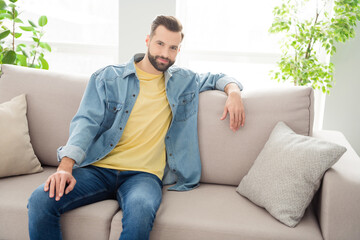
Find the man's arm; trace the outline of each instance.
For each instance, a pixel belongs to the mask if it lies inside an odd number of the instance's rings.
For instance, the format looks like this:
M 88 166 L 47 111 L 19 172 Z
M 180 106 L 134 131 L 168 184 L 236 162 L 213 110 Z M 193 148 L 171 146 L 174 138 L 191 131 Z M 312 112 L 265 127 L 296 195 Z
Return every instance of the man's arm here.
M 55 196 L 55 200 L 58 202 L 65 192 L 65 194 L 67 194 L 71 191 L 72 191 L 76 183 L 75 179 L 72 175 L 72 169 L 75 163 L 76 162 L 72 159 L 67 157 L 64 157 L 60 163 L 58 167 L 57 172 L 48 177 L 48 178 L 45 183 L 44 187 L 44 191 L 49 191 L 49 197 L 52 198 Z M 67 183 L 68 185 L 65 191 L 65 187 Z
M 105 98 L 106 100 L 104 82 L 95 74 L 93 74 L 88 83 L 77 112 L 72 120 L 70 124 L 70 135 L 66 145 L 59 148 L 57 152 L 58 161 L 61 161 L 65 157 L 75 160 L 75 164 L 79 166 L 82 163 L 86 156 L 86 152 L 99 130 L 105 115 Z
M 243 88 L 242 84 L 235 79 L 224 74 L 215 74 L 208 73 L 204 74 L 199 74 L 199 92 L 210 90 L 214 90 L 215 89 L 223 91 L 228 95 L 228 98 L 225 105 L 223 114 L 221 120 L 225 119 L 228 112 L 230 117 L 230 129 L 234 131 L 238 130 L 240 126 L 244 126 L 245 122 L 245 113 L 244 108 L 241 97 L 241 92 Z
M 238 85 L 234 83 L 230 83 L 225 86 L 224 90 L 225 92 L 228 96 L 224 109 L 223 116 L 222 114 L 221 120 L 222 120 L 226 119 L 227 113 L 229 113 L 230 119 L 230 129 L 234 132 L 236 131 L 241 127 L 239 126 L 243 127 L 245 123 L 245 112 L 241 96 L 241 91 Z

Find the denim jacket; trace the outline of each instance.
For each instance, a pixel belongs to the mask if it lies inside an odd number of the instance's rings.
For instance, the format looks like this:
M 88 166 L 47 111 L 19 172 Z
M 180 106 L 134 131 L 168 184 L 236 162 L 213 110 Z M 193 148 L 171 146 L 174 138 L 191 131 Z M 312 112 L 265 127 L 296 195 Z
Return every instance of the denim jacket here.
M 123 132 L 139 92 L 139 81 L 136 74 L 134 63 L 142 60 L 145 54 L 137 54 L 126 64 L 106 67 L 95 72 L 90 79 L 77 112 L 70 124 L 70 136 L 66 145 L 58 148 L 57 155 L 59 162 L 65 156 L 75 160 L 75 168 L 89 165 L 105 157 L 114 148 L 121 138 Z M 168 190 L 184 191 L 193 189 L 199 185 L 201 173 L 201 166 L 198 142 L 197 120 L 199 93 L 203 91 L 217 89 L 223 91 L 225 86 L 231 82 L 237 83 L 242 91 L 242 85 L 234 79 L 222 74 L 204 74 L 200 75 L 189 70 L 173 66 L 164 73 L 167 99 L 171 108 L 173 118 L 165 138 L 167 161 L 163 179 L 164 184 L 177 183 Z

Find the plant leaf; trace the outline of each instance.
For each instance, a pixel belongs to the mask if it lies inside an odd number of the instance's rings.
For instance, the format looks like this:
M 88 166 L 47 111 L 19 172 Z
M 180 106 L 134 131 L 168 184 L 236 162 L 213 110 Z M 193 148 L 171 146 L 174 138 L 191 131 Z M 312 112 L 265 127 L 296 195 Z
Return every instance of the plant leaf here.
M 5 1 L 1 0 L 0 1 L 0 9 L 4 9 L 6 6 L 6 5 Z
M 7 13 L 1 13 L 0 15 L 0 19 L 2 19 L 6 18 L 12 20 L 13 18 L 13 16 L 11 14 Z
M 35 28 L 37 27 L 37 25 L 31 21 L 29 20 L 28 19 L 29 24 Z
M 13 64 L 15 62 L 16 58 L 16 53 L 14 51 L 10 50 L 11 51 L 8 51 L 5 53 L 3 58 L 2 61 L 3 64 Z
M 20 26 L 20 30 L 21 29 L 25 31 L 32 31 L 35 29 L 31 26 Z
M 0 33 L 0 39 L 2 39 L 6 37 L 10 34 L 10 30 L 7 30 Z
M 19 54 L 17 56 L 17 63 L 21 65 L 22 66 L 27 66 L 27 57 L 23 55 Z
M 41 68 L 44 69 L 48 70 L 49 69 L 49 65 L 47 61 L 42 57 L 39 57 L 39 59 L 41 63 Z
M 21 19 L 17 18 L 16 18 L 13 20 L 17 23 L 23 23 L 23 21 Z
M 38 21 L 39 26 L 43 27 L 44 26 L 47 24 L 47 17 L 45 16 L 41 16 Z
M 22 36 L 22 33 L 15 33 L 15 38 L 18 38 Z
M 50 45 L 44 42 L 42 42 L 40 43 L 40 47 L 42 47 L 44 49 L 49 50 L 47 51 L 51 52 L 51 48 Z
M 24 47 L 25 49 L 26 45 L 24 44 L 18 44 L 16 48 L 16 52 L 22 51 L 22 47 Z

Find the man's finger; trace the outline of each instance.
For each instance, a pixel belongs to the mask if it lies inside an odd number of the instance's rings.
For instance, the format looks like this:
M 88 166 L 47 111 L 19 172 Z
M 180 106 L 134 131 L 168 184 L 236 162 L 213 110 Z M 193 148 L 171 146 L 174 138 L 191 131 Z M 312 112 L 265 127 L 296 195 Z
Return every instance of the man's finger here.
M 48 177 L 48 178 L 45 183 L 44 186 L 44 190 L 46 193 L 49 189 L 49 186 L 51 178 L 52 177 Z
M 245 113 L 243 110 L 241 114 L 242 117 L 242 121 L 241 126 L 243 127 L 245 123 Z
M 65 194 L 67 194 L 73 190 L 76 183 L 76 182 L 75 178 L 72 178 L 70 182 L 65 191 Z
M 228 110 L 226 106 L 224 108 L 223 116 L 222 114 L 221 120 L 224 120 L 226 117 Z
M 55 184 L 56 188 L 56 193 L 55 191 L 56 196 L 55 200 L 57 201 L 60 200 L 59 194 L 60 188 L 60 181 L 61 177 L 58 175 L 55 176 L 56 182 Z
M 235 130 L 238 130 L 240 125 L 241 117 L 240 119 L 240 114 L 237 110 L 234 114 L 235 121 L 234 125 L 235 123 Z
M 66 183 L 66 178 L 63 176 L 62 175 L 60 182 L 59 189 L 59 193 L 58 191 L 57 195 L 59 198 L 60 199 L 63 195 Z
M 55 184 L 55 180 L 53 176 L 50 178 L 50 186 L 49 197 L 52 198 L 54 197 Z
M 234 112 L 230 113 L 229 111 L 230 119 L 230 127 L 234 132 L 236 128 L 236 124 L 235 119 L 236 121 L 235 117 L 235 113 Z

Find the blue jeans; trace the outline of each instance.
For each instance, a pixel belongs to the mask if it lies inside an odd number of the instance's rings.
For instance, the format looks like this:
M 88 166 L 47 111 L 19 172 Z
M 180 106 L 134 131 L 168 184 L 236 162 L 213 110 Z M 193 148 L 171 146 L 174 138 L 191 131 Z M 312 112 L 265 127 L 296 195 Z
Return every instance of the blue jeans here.
M 149 239 L 149 235 L 152 228 L 156 213 L 160 205 L 162 197 L 162 182 L 157 176 L 149 173 L 133 171 L 120 171 L 92 166 L 81 168 L 73 169 L 73 175 L 77 182 L 73 190 L 68 194 L 63 196 L 59 201 L 55 201 L 55 198 L 49 198 L 49 193 L 44 191 L 44 184 L 38 187 L 32 194 L 28 203 L 29 229 L 30 239 L 34 240 L 43 239 L 50 240 L 62 239 L 60 224 L 60 215 L 78 207 L 107 199 L 116 199 L 123 212 L 123 218 L 122 220 L 123 230 L 119 239 Z

